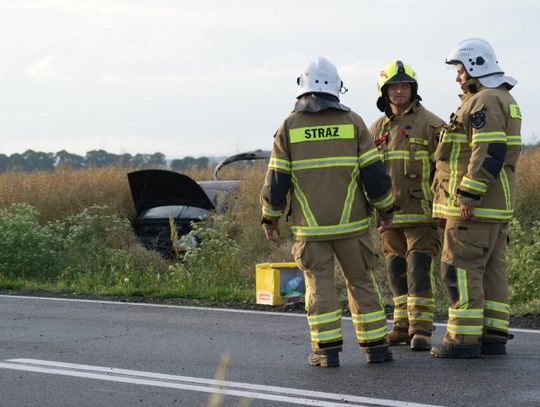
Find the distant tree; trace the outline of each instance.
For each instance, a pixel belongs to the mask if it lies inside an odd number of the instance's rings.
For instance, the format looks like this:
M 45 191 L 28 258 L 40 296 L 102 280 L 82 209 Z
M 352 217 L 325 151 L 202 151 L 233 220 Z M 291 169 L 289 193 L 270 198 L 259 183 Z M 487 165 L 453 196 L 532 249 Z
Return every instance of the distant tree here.
M 175 171 L 179 171 L 191 169 L 203 169 L 208 167 L 210 161 L 208 157 L 202 157 L 196 158 L 189 156 L 187 156 L 181 159 L 175 159 L 171 161 L 170 165 L 171 169 Z
M 70 153 L 65 150 L 61 150 L 55 154 L 56 160 L 56 168 L 64 168 L 68 167 L 69 168 L 80 169 L 86 167 L 86 159 L 82 156 Z
M 116 164 L 118 160 L 117 155 L 109 153 L 104 150 L 100 149 L 101 150 L 91 150 L 86 153 L 86 165 L 89 167 L 103 167 Z
M 149 159 L 147 163 L 147 168 L 167 168 L 167 164 L 164 153 L 157 152 L 151 155 L 150 155 Z
M 8 156 L 4 154 L 0 154 L 0 172 L 4 172 L 8 170 L 9 166 L 9 158 Z

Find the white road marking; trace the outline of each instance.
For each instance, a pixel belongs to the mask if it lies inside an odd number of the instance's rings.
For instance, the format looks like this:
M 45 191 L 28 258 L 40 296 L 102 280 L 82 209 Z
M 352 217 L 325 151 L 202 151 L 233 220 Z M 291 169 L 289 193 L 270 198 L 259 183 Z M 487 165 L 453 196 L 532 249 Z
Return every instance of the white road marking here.
M 13 295 L 0 295 L 0 298 L 10 298 L 35 300 L 58 301 L 103 304 L 118 305 L 147 307 L 168 308 L 206 311 L 219 312 L 236 313 L 281 316 L 299 317 L 306 318 L 305 314 L 281 312 L 261 311 L 252 310 L 230 309 L 207 307 L 188 306 L 160 304 L 146 303 L 126 302 L 114 301 L 96 300 L 80 299 L 66 298 L 44 297 L 25 296 Z M 525 333 L 540 334 L 540 330 L 534 329 L 510 328 L 510 332 L 518 332 Z M 446 323 L 434 323 L 435 326 L 440 327 L 446 327 Z M 344 320 L 351 320 L 351 317 L 343 317 Z M 392 320 L 387 320 L 388 323 L 392 323 Z
M 343 394 L 320 392 L 300 389 L 253 384 L 174 375 L 98 366 L 76 364 L 34 359 L 11 359 L 0 362 L 0 368 L 15 370 L 99 380 L 177 389 L 209 393 L 214 393 L 254 399 L 261 399 L 293 404 L 327 407 L 351 406 L 362 407 L 377 406 L 400 407 L 442 407 L 426 404 L 373 398 Z

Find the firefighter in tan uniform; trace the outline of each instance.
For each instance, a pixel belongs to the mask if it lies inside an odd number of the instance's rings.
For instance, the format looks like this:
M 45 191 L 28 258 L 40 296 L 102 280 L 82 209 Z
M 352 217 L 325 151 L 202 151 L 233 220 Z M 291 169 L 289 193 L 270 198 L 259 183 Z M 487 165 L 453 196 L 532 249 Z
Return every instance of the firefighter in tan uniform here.
M 521 148 L 521 116 L 519 107 L 509 91 L 516 84 L 516 80 L 504 74 L 497 61 L 493 48 L 484 40 L 473 38 L 461 42 L 451 52 L 445 63 L 457 66 L 457 80 L 463 91 L 460 108 L 452 116 L 447 130 L 443 134 L 436 153 L 437 169 L 434 185 L 434 217 L 446 219 L 441 266 L 441 270 L 450 304 L 447 328 L 442 344 L 432 349 L 432 356 L 446 358 L 476 358 L 483 354 L 505 354 L 508 334 L 509 309 L 508 286 L 505 256 L 507 244 L 508 226 L 513 214 L 516 178 L 515 168 Z
M 370 127 L 370 132 L 378 148 L 392 182 L 392 191 L 397 209 L 394 215 L 393 226 L 381 234 L 382 249 L 386 259 L 388 280 L 392 292 L 394 305 L 394 323 L 388 337 L 390 345 L 409 343 L 412 350 L 430 351 L 434 314 L 434 301 L 432 288 L 431 267 L 432 258 L 436 256 L 440 248 L 440 242 L 435 221 L 432 217 L 432 197 L 430 186 L 435 167 L 433 158 L 439 134 L 445 122 L 424 108 L 420 103 L 416 75 L 411 66 L 399 60 L 395 60 L 383 67 L 379 74 L 377 107 L 385 113 Z
M 343 342 L 341 325 L 342 307 L 334 283 L 334 255 L 342 267 L 346 281 L 350 309 L 358 343 L 365 352 L 369 363 L 392 361 L 392 354 L 388 348 L 386 319 L 377 287 L 370 268 L 370 262 L 373 253 L 368 236 L 370 225 L 370 205 L 377 208 L 383 229 L 391 224 L 393 205 L 390 182 L 376 148 L 361 117 L 339 102 L 339 94 L 344 88 L 335 66 L 324 58 L 319 58 L 307 66 L 298 79 L 297 100 L 293 111 L 280 126 L 274 137 L 273 149 L 261 195 L 263 219 L 262 224 L 268 240 L 277 241 L 279 234 L 278 222 L 287 205 L 287 195 L 290 191 L 290 216 L 295 240 L 292 251 L 299 268 L 303 270 L 306 283 L 306 309 L 311 338 L 312 352 L 308 361 L 311 366 L 332 367 L 339 366 L 339 355 Z

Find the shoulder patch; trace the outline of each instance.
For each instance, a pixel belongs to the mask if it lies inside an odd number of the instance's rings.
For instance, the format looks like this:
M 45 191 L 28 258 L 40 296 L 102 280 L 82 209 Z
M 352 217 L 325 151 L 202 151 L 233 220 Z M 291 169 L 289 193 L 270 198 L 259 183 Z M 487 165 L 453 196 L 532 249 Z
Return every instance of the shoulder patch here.
M 471 114 L 470 117 L 472 127 L 476 129 L 479 129 L 485 126 L 485 113 L 483 112 L 476 112 L 478 113 Z

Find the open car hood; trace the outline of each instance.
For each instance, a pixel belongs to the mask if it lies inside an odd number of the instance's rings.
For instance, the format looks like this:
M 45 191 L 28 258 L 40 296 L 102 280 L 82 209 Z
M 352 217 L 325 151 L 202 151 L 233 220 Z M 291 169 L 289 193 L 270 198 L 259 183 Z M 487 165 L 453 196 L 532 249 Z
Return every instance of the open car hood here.
M 154 207 L 173 205 L 181 205 L 197 207 L 209 210 L 213 210 L 214 206 L 202 188 L 192 179 L 188 176 L 171 171 L 163 170 L 142 170 L 132 172 L 127 174 L 133 200 L 137 214 Z
M 232 163 L 240 161 L 261 160 L 268 160 L 271 155 L 271 151 L 265 150 L 253 150 L 255 151 L 246 152 L 238 154 L 228 157 L 222 161 L 218 163 L 214 170 L 214 180 L 220 180 L 219 171 L 225 166 Z

